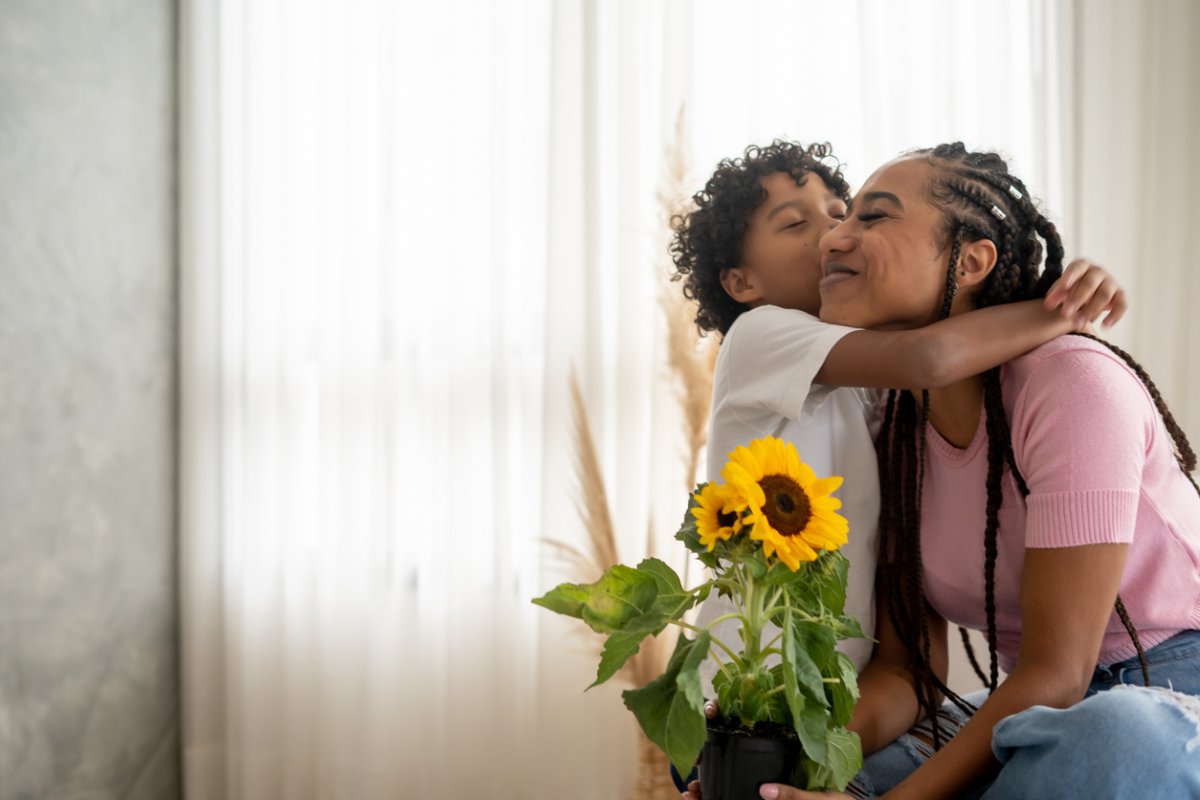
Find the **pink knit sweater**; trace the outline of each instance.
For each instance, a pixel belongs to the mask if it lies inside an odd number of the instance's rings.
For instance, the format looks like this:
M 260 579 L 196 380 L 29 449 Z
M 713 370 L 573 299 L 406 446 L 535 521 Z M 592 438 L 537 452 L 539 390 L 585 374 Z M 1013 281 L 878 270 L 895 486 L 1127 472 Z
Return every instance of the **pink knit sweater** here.
M 1010 671 L 1020 645 L 1020 583 L 1025 548 L 1067 547 L 1101 543 L 1131 543 L 1120 594 L 1147 649 L 1184 629 L 1200 629 L 1200 499 L 1173 457 L 1171 439 L 1145 388 L 1123 361 L 1101 345 L 1081 337 L 1063 336 L 1006 365 L 1001 372 L 1004 401 L 1011 428 L 1015 459 L 1031 493 L 1025 499 L 1007 469 L 1003 481 L 996 583 L 998 649 L 1002 668 Z M 922 514 L 922 545 L 926 594 L 934 609 L 950 622 L 974 629 L 985 628 L 983 536 L 986 504 L 987 438 L 984 419 L 967 449 L 954 448 L 929 426 Z M 1133 644 L 1114 612 L 1102 644 L 1099 661 L 1106 664 L 1135 656 Z

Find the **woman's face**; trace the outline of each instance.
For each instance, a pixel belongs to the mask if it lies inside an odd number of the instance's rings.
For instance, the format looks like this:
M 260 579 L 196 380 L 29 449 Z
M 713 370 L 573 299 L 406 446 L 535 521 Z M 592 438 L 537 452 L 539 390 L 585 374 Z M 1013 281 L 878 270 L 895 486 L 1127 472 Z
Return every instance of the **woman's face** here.
M 933 169 L 924 158 L 899 158 L 876 170 L 853 199 L 848 217 L 821 238 L 823 277 L 820 283 L 820 316 L 823 321 L 863 328 L 904 329 L 919 327 L 936 320 L 944 294 L 948 248 L 938 247 L 937 234 L 943 215 L 925 199 L 925 187 Z
M 750 217 L 743 242 L 741 263 L 722 278 L 726 289 L 735 299 L 752 307 L 765 304 L 802 310 L 815 315 L 821 302 L 818 284 L 822 277 L 820 240 L 825 233 L 846 215 L 846 204 L 816 174 L 808 174 L 799 186 L 789 174 L 780 172 L 763 177 L 760 181 L 768 196 Z

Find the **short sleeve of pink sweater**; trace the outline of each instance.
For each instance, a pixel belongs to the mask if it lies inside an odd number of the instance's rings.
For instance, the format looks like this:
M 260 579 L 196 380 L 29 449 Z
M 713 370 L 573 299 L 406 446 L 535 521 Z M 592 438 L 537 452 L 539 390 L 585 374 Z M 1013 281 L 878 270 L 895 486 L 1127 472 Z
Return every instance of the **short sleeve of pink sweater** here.
M 1145 485 L 1147 462 L 1157 442 L 1158 413 L 1149 394 L 1129 368 L 1108 350 L 1096 350 L 1090 341 L 1087 348 L 1046 347 L 1009 365 L 1013 374 L 1005 376 L 1015 390 L 1011 416 L 1014 453 L 1028 487 L 1025 545 L 1036 548 L 1066 547 L 1102 543 L 1129 543 L 1133 537 L 1140 495 Z M 1068 341 L 1087 342 L 1077 337 L 1065 337 Z

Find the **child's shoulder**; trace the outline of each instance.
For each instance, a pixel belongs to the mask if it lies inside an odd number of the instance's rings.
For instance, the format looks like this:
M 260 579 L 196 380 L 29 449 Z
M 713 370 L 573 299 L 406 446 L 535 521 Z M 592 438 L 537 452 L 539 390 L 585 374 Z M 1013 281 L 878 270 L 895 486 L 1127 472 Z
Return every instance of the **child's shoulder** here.
M 819 318 L 801 310 L 785 308 L 773 305 L 763 305 L 745 311 L 737 317 L 725 335 L 725 342 L 735 336 L 739 338 L 761 335 L 765 332 L 776 333 L 782 329 L 793 330 L 813 329 L 818 330 L 828 327 L 828 323 L 822 322 Z

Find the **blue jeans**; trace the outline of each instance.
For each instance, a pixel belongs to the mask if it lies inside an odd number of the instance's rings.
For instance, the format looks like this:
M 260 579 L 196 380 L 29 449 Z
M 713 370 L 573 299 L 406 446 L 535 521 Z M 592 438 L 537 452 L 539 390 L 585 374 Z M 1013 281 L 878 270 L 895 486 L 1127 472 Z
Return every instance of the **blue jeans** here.
M 1200 798 L 1200 631 L 1184 631 L 1146 652 L 1153 688 L 1142 688 L 1142 671 L 1136 658 L 1097 669 L 1083 701 L 1065 710 L 1036 706 L 1001 720 L 993 730 L 993 751 L 1003 766 L 993 783 L 963 794 L 963 798 L 990 800 L 1027 800 L 1031 798 L 1173 800 Z M 877 797 L 896 785 L 931 756 L 929 746 L 907 733 L 896 742 L 865 758 L 863 769 L 848 791 L 854 797 Z M 966 723 L 967 715 L 947 705 L 950 734 Z M 966 698 L 978 706 L 987 695 L 980 693 Z

